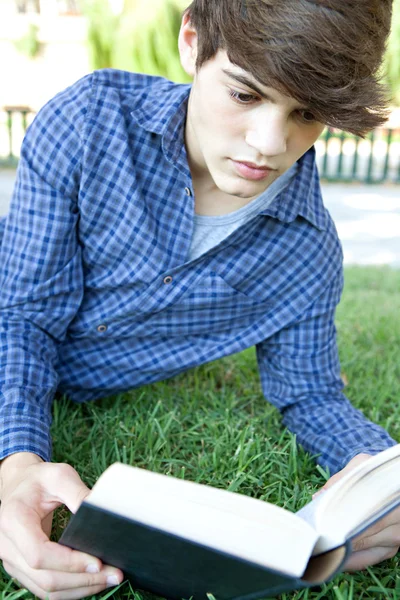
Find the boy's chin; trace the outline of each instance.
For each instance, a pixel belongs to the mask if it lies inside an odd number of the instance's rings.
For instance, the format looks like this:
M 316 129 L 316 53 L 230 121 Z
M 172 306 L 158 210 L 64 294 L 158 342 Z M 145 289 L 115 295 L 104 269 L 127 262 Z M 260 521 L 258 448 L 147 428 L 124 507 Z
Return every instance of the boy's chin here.
M 235 178 L 233 179 L 235 180 L 216 182 L 216 184 L 220 192 L 233 197 L 249 200 L 258 196 L 269 187 L 270 183 L 263 182 L 263 184 L 247 181 L 243 179 Z

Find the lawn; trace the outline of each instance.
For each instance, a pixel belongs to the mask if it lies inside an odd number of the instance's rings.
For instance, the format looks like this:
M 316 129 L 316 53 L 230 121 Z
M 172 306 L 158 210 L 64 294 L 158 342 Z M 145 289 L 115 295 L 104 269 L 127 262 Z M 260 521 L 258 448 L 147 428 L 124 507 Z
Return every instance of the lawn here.
M 77 406 L 64 399 L 55 403 L 53 429 L 54 461 L 71 463 L 90 487 L 106 467 L 116 461 L 122 461 L 152 470 L 210 484 L 267 500 L 291 510 L 298 510 L 324 482 L 329 474 L 316 467 L 313 459 L 296 446 L 293 436 L 282 428 L 280 415 L 262 396 L 257 372 L 254 348 L 240 354 L 206 365 L 168 381 L 145 387 L 93 404 Z M 337 322 L 343 378 L 348 382 L 347 395 L 368 417 L 386 427 L 394 438 L 400 441 L 400 360 L 400 271 L 376 268 L 347 268 L 345 291 L 337 316 Z M 381 565 L 353 575 L 342 574 L 325 586 L 280 596 L 280 600 L 329 600 L 400 599 L 400 575 L 397 571 L 399 561 L 396 557 Z M 0 600 L 28 599 L 32 597 L 30 593 L 19 589 L 4 574 L 0 574 Z M 97 598 L 134 599 L 153 598 L 150 594 L 134 593 L 126 581 L 116 592 L 106 592 Z M 64 508 L 57 513 L 54 534 L 57 539 L 68 517 Z

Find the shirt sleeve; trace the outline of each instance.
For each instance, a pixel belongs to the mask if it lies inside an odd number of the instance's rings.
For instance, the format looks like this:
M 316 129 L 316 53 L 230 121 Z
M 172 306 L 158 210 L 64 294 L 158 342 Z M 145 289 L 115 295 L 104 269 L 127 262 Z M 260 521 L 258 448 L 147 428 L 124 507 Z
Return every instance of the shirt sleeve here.
M 344 467 L 353 457 L 360 453 L 376 454 L 396 443 L 383 428 L 370 421 L 358 410 L 353 407 L 342 391 L 344 386 L 341 378 L 334 320 L 336 306 L 340 298 L 343 285 L 342 270 L 310 308 L 289 327 L 282 330 L 257 346 L 257 356 L 264 396 L 283 413 L 283 423 L 295 434 L 299 443 L 310 453 L 317 456 L 317 461 L 333 474 Z
M 38 114 L 25 136 L 9 213 L 6 220 L 0 252 L 0 459 L 16 452 L 27 451 L 38 454 L 45 460 L 50 460 L 51 454 L 50 426 L 51 422 L 51 405 L 58 383 L 56 367 L 58 345 L 65 337 L 67 328 L 79 308 L 83 294 L 83 278 L 80 247 L 77 231 L 79 217 L 78 202 L 80 174 L 84 144 L 84 124 L 90 88 L 90 75 L 52 99 Z

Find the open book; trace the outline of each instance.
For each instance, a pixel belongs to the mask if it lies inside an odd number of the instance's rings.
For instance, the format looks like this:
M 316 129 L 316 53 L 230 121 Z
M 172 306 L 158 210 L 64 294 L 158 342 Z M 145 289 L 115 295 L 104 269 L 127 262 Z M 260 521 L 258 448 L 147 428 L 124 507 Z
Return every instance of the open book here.
M 151 591 L 167 598 L 191 598 L 206 600 L 209 593 L 219 600 L 235 598 L 254 599 L 320 583 L 329 579 L 342 568 L 351 549 L 351 539 L 400 504 L 400 443 L 365 461 L 295 514 L 266 502 L 235 493 L 116 463 L 103 473 L 64 531 L 60 543 L 99 557 L 105 563 L 121 568 L 135 587 Z

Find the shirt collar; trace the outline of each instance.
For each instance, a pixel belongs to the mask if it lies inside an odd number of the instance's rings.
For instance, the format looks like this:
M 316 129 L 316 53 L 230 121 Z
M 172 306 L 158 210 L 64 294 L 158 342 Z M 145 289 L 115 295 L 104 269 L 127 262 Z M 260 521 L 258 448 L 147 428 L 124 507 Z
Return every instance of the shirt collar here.
M 186 153 L 184 135 L 188 100 L 191 84 L 176 84 L 165 79 L 147 76 L 147 83 L 142 92 L 135 96 L 134 105 L 131 115 L 134 121 L 146 130 L 162 137 L 162 149 L 168 161 L 177 168 L 191 181 L 191 176 Z M 304 218 L 321 231 L 327 228 L 327 218 L 326 211 L 323 205 L 315 157 L 315 150 L 313 146 L 297 161 L 298 167 L 297 172 L 288 185 L 265 210 L 260 213 L 266 216 L 270 216 L 286 223 L 292 222 L 299 216 Z
M 311 147 L 297 162 L 298 167 L 295 175 L 287 186 L 276 198 L 261 214 L 273 217 L 285 223 L 291 223 L 299 216 L 305 219 L 318 229 L 322 231 L 326 229 L 327 225 L 327 214 L 323 203 L 315 157 L 315 148 Z
M 187 109 L 187 103 L 191 86 L 186 84 L 177 84 L 161 78 L 148 77 L 148 83 L 143 92 L 135 96 L 135 106 L 131 113 L 133 120 L 145 130 L 162 136 L 162 149 L 168 161 L 191 180 L 184 140 L 184 134 Z

